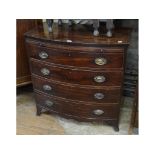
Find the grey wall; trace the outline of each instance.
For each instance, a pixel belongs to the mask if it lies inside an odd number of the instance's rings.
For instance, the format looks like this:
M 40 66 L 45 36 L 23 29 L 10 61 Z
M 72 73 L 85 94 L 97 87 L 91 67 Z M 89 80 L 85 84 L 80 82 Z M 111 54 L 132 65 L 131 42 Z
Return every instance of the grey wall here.
M 138 72 L 138 20 L 130 19 L 128 20 L 122 20 L 122 26 L 125 27 L 131 27 L 132 29 L 131 37 L 130 41 L 130 45 L 128 49 L 127 54 L 126 67 L 131 70 L 137 72 Z
M 124 19 L 122 20 L 121 21 L 121 25 L 124 27 L 128 27 L 132 28 L 131 36 L 130 40 L 130 44 L 127 51 L 126 64 L 125 76 L 124 87 L 124 95 L 127 96 L 132 96 L 134 95 L 135 87 L 137 82 L 138 76 L 138 58 L 139 60 L 138 51 L 138 20 L 136 19 Z

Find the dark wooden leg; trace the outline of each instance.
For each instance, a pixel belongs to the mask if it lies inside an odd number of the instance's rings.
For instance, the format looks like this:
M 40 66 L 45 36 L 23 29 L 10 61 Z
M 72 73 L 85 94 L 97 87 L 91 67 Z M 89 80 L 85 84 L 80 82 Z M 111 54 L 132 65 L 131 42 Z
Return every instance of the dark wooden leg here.
M 38 105 L 36 105 L 36 111 L 37 109 L 36 115 L 39 116 L 41 115 L 42 108 Z
M 109 120 L 105 121 L 108 125 L 113 126 L 114 129 L 117 133 L 119 131 L 118 120 Z
M 117 124 L 116 126 L 115 124 L 114 129 L 116 132 L 119 132 L 119 128 Z

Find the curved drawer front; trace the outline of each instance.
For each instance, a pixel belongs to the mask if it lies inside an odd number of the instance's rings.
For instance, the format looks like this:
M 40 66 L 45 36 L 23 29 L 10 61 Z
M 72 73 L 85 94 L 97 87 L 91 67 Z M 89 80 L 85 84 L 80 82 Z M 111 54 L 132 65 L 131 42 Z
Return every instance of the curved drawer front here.
M 51 50 L 55 49 L 56 50 L 62 51 L 60 50 L 70 51 L 79 52 L 83 51 L 81 52 L 108 52 L 119 53 L 124 52 L 124 48 L 122 47 L 116 47 L 118 46 L 112 47 L 113 46 L 107 47 L 101 47 L 89 46 L 91 45 L 87 46 L 83 46 L 77 45 L 79 46 L 73 45 L 70 43 L 68 45 L 59 43 L 58 44 L 50 43 L 39 41 L 28 39 L 26 39 L 26 44 L 29 50 L 30 49 L 34 50 L 36 48 L 46 48 Z M 88 45 L 87 43 L 86 45 Z
M 36 93 L 35 92 L 35 96 L 37 103 L 38 104 L 48 110 L 56 113 L 63 114 L 70 116 L 82 118 L 89 119 L 97 119 L 101 120 L 106 119 L 116 119 L 118 116 L 119 109 L 119 105 L 108 105 L 110 104 L 104 105 L 89 105 L 78 103 L 74 103 L 66 101 L 66 100 L 50 97 L 44 94 Z
M 32 77 L 34 89 L 36 89 L 45 93 L 56 96 L 64 98 L 73 100 L 86 101 L 100 103 L 119 103 L 120 99 L 121 89 L 119 88 L 101 88 L 83 87 L 82 88 L 77 86 L 60 84 L 59 82 L 59 84 L 54 81 L 49 81 L 42 78 L 39 78 L 34 76 Z
M 123 72 L 121 71 L 94 71 L 86 70 L 72 69 L 55 66 L 50 65 L 46 63 L 46 65 L 44 62 L 31 60 L 31 70 L 34 74 L 50 79 L 63 82 L 74 84 L 88 85 L 101 86 L 120 86 L 122 82 L 123 74 Z
M 43 60 L 47 62 L 50 62 L 56 64 L 72 66 L 81 67 L 100 68 L 123 68 L 124 56 L 123 52 L 113 52 L 116 50 L 112 49 L 107 52 L 105 49 L 101 52 L 99 49 L 97 53 L 94 48 L 94 52 L 93 52 L 86 51 L 88 52 L 77 51 L 79 52 L 75 51 L 66 50 L 59 48 L 55 49 L 36 46 L 32 44 L 32 46 L 30 43 L 29 48 L 29 53 L 30 57 L 37 59 Z

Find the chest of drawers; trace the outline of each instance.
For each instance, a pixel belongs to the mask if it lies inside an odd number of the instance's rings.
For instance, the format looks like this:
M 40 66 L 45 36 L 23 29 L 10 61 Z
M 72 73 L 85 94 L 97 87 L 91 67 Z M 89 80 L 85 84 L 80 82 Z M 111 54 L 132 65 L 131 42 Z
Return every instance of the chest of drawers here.
M 122 87 L 124 70 L 125 52 L 129 43 L 128 44 L 129 30 L 127 29 L 115 30 L 113 37 L 109 38 L 103 36 L 95 37 L 84 27 L 76 28 L 68 28 L 60 27 L 59 29 L 55 29 L 51 34 L 44 34 L 41 28 L 30 31 L 25 34 L 25 39 L 29 60 L 36 102 L 37 111 L 37 115 L 47 111 L 54 114 L 58 114 L 63 117 L 75 119 L 79 121 L 102 121 L 113 126 L 116 131 L 118 131 L 120 104 L 122 93 Z

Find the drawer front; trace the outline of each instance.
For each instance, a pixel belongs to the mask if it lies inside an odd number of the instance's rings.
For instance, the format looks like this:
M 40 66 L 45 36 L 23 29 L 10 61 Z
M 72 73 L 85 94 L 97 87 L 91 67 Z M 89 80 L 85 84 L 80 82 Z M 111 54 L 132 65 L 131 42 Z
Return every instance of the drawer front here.
M 119 103 L 120 99 L 121 92 L 121 88 L 111 88 L 107 87 L 103 88 L 82 87 L 75 86 L 71 85 L 66 85 L 58 83 L 57 83 L 54 81 L 49 81 L 45 79 L 36 77 L 37 76 L 34 76 L 32 77 L 34 89 L 36 89 L 43 92 L 48 94 L 51 95 L 60 97 L 73 100 L 86 101 L 100 103 Z
M 31 70 L 34 74 L 50 79 L 63 82 L 74 84 L 88 85 L 101 86 L 120 86 L 122 82 L 123 74 L 123 72 L 121 71 L 103 71 L 105 70 L 99 71 L 82 70 L 76 69 L 72 69 L 66 68 L 50 65 L 46 63 L 46 65 L 44 62 L 31 60 Z
M 30 46 L 29 47 L 29 56 L 33 58 L 45 61 L 50 62 L 55 64 L 72 66 L 81 67 L 99 68 L 122 68 L 124 64 L 123 65 L 124 59 L 124 53 L 120 52 L 117 53 L 112 51 L 113 52 L 87 52 L 89 51 L 85 52 L 79 51 L 80 52 L 66 50 L 62 49 L 59 49 L 40 47 L 32 45 Z
M 60 44 L 48 43 L 36 41 L 30 39 L 26 39 L 26 44 L 28 49 L 33 50 L 36 48 L 46 48 L 52 50 L 57 50 L 61 51 L 63 50 L 67 51 L 80 52 L 103 52 L 108 53 L 106 52 L 120 53 L 124 52 L 124 48 L 122 47 L 98 47 L 92 46 L 94 47 L 90 46 L 80 46 L 72 45 L 70 42 L 69 45 Z
M 82 118 L 103 119 L 115 119 L 118 117 L 119 111 L 119 105 L 108 105 L 110 104 L 104 105 L 98 105 L 100 104 L 95 105 L 85 104 L 69 102 L 65 100 L 56 98 L 54 97 L 50 97 L 44 94 L 40 93 L 35 93 L 35 96 L 37 103 L 38 104 L 43 107 L 44 107 L 48 110 L 54 112 L 62 114 L 64 114 L 81 118 L 84 117 Z

